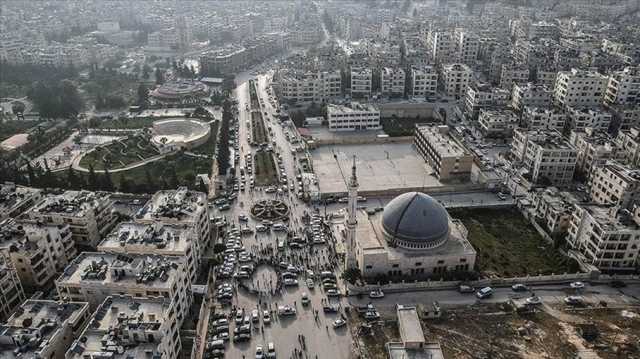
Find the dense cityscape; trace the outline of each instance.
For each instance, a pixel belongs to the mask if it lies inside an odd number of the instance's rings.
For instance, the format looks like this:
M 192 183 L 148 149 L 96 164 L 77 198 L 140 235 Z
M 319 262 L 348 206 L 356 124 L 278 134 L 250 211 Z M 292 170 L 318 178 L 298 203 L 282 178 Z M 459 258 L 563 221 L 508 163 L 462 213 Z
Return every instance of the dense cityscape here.
M 0 1 L 0 359 L 209 359 L 216 358 L 361 359 L 564 358 L 579 359 L 640 358 L 640 3 L 636 0 L 451 0 L 27 1 Z

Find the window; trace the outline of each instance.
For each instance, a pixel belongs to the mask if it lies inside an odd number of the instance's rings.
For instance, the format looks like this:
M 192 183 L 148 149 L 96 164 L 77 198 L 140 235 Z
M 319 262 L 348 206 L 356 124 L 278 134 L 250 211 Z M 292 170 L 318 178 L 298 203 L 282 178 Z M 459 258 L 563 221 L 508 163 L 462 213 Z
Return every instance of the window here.
M 394 264 L 393 263 L 392 268 L 398 268 L 399 266 L 399 264 Z

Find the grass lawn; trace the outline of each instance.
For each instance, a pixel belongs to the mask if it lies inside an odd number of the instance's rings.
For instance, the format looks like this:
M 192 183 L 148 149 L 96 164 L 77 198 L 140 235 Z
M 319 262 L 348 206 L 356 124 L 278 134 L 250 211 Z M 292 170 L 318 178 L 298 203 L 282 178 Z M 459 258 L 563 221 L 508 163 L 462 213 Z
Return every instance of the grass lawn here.
M 146 118 L 125 118 L 119 119 L 115 118 L 96 121 L 96 128 L 105 129 L 139 129 L 144 128 L 151 127 L 154 121 L 160 120 L 160 118 L 144 117 Z
M 97 170 L 101 170 L 105 168 L 105 163 L 107 163 L 109 169 L 114 169 L 121 168 L 159 154 L 158 150 L 150 143 L 148 138 L 140 135 L 134 135 L 120 141 L 116 141 L 108 145 L 98 147 L 93 151 L 85 155 L 80 162 L 81 166 L 87 168 L 91 165 Z
M 116 187 L 120 186 L 120 176 L 124 175 L 133 187 L 141 186 L 147 183 L 146 171 L 149 171 L 153 180 L 157 181 L 156 185 L 163 187 L 163 182 L 166 182 L 167 188 L 171 188 L 171 180 L 174 172 L 179 185 L 183 185 L 193 187 L 193 182 L 197 174 L 210 172 L 212 161 L 211 159 L 197 158 L 181 154 L 175 154 L 158 161 L 153 162 L 146 165 L 132 169 L 128 171 L 116 173 L 112 175 Z
M 252 132 L 252 139 L 254 143 L 258 144 L 267 143 L 268 141 L 267 135 L 262 116 L 259 112 L 252 112 L 251 117 L 252 115 L 252 122 L 251 126 Z
M 381 118 L 381 124 L 383 128 L 383 131 L 391 137 L 409 136 L 413 135 L 416 124 L 425 123 L 431 123 L 435 122 L 435 119 L 417 118 Z
M 256 186 L 265 186 L 277 184 L 278 180 L 277 178 L 276 165 L 274 161 L 273 156 L 271 152 L 262 151 L 258 151 L 255 156 L 255 166 Z
M 541 237 L 530 223 L 516 209 L 453 209 L 448 211 L 453 218 L 460 219 L 469 231 L 469 240 L 478 253 L 476 264 L 479 271 L 486 276 L 494 275 L 506 277 L 545 274 L 576 273 L 579 269 L 577 263 L 573 260 L 561 254 Z
M 24 133 L 31 128 L 35 127 L 37 125 L 43 121 L 37 120 L 4 120 L 0 122 L 0 142 L 16 134 L 20 133 Z
M 210 136 L 206 143 L 202 145 L 192 149 L 191 152 L 199 154 L 214 156 L 217 143 L 217 138 L 218 130 L 220 122 L 216 121 L 210 124 Z

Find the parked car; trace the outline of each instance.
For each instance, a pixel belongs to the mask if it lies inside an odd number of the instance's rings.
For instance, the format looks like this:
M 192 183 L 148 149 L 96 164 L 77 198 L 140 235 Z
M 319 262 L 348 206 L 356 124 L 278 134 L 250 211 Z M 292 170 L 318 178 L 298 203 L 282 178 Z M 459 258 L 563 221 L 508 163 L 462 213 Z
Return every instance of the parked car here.
M 518 283 L 511 286 L 512 290 L 516 292 L 520 292 L 527 291 L 528 289 L 525 284 Z
M 490 287 L 484 287 L 476 292 L 476 296 L 480 299 L 484 299 L 489 297 L 492 296 L 493 292 L 493 289 Z
M 583 289 L 585 288 L 585 284 L 583 282 L 578 281 L 570 283 L 570 288 L 575 289 Z

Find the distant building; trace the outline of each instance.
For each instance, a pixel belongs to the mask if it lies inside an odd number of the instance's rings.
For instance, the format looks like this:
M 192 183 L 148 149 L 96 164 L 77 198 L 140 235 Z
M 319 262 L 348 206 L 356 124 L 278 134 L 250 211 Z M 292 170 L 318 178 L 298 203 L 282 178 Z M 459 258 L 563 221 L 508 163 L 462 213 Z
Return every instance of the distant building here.
M 401 68 L 395 68 L 385 67 L 380 70 L 381 86 L 381 94 L 389 96 L 403 96 L 405 89 L 405 71 Z
M 560 186 L 565 186 L 570 184 L 574 174 L 577 157 L 577 151 L 559 132 L 545 131 L 537 131 L 521 129 L 516 129 L 514 132 L 511 153 L 516 166 L 520 166 L 527 171 L 527 175 L 533 183 L 543 183 L 546 181 L 549 185 Z
M 178 359 L 181 348 L 179 331 L 180 325 L 176 325 L 176 314 L 167 298 L 138 298 L 131 296 L 109 296 L 98 306 L 90 320 L 90 326 L 77 336 L 70 349 L 66 352 L 65 359 L 108 358 L 147 358 Z
M 331 99 L 340 97 L 342 94 L 340 71 L 299 72 L 283 70 L 278 72 L 274 76 L 274 85 L 283 101 L 307 103 L 313 102 L 320 103 L 325 102 Z
M 0 221 L 1 221 L 9 217 L 15 217 L 21 214 L 42 198 L 42 189 L 19 186 L 12 184 L 0 184 Z
M 493 138 L 497 137 L 502 138 L 506 137 L 511 138 L 514 129 L 518 126 L 520 121 L 518 116 L 513 111 L 506 109 L 481 109 L 479 114 L 478 123 L 480 130 L 485 137 Z
M 615 140 L 616 146 L 620 149 L 621 153 L 621 158 L 630 165 L 635 166 L 640 166 L 640 128 L 635 127 L 628 130 L 619 131 L 617 136 Z
M 589 181 L 589 192 L 592 199 L 595 203 L 605 205 L 613 205 L 631 210 L 636 203 L 640 203 L 640 170 L 630 167 L 622 165 L 613 161 L 609 161 L 602 165 L 594 168 L 593 173 Z
M 66 191 L 62 194 L 46 196 L 33 207 L 25 213 L 26 217 L 49 224 L 60 225 L 69 225 L 72 233 L 72 237 L 77 246 L 88 248 L 95 248 L 101 238 L 107 234 L 115 224 L 117 217 L 112 210 L 112 204 L 108 194 L 85 191 Z
M 15 308 L 21 304 L 26 299 L 24 291 L 17 273 L 10 260 L 6 259 L 4 256 L 0 256 L 0 321 L 8 318 Z
M 66 266 L 77 254 L 69 224 L 58 225 L 41 223 L 34 221 L 8 219 L 0 223 L 0 252 L 10 260 L 18 275 L 24 289 L 31 293 L 49 288 L 58 274 L 62 272 Z
M 471 80 L 473 72 L 466 64 L 457 63 L 444 65 L 442 67 L 442 76 L 445 93 L 449 96 L 455 97 L 457 99 L 461 98 L 467 93 L 467 87 Z
M 415 128 L 414 139 L 414 144 L 418 152 L 435 171 L 435 176 L 441 181 L 448 181 L 452 180 L 461 181 L 469 181 L 473 162 L 473 157 L 468 150 L 456 141 L 449 132 L 449 126 L 419 126 Z
M 596 72 L 574 69 L 570 71 L 563 71 L 558 73 L 555 84 L 554 91 L 554 98 L 557 104 L 564 106 L 575 106 L 580 107 L 601 105 L 606 90 L 608 79 L 604 76 Z
M 613 105 L 640 105 L 640 66 L 634 67 L 625 67 L 623 70 L 614 72 L 610 75 L 604 100 L 606 104 Z
M 19 358 L 32 359 L 40 358 L 65 359 L 64 354 L 70 347 L 74 339 L 78 338 L 88 323 L 90 315 L 88 304 L 81 302 L 59 302 L 48 300 L 38 300 L 30 299 L 22 303 L 5 323 L 0 326 L 0 358 Z
M 351 97 L 367 97 L 371 96 L 372 84 L 372 74 L 371 69 L 367 68 L 352 67 L 350 70 L 351 84 Z
M 455 41 L 454 36 L 451 32 L 437 31 L 428 31 L 426 42 L 427 52 L 427 56 L 431 63 L 441 64 L 444 63 L 448 63 L 456 60 L 456 53 L 457 45 Z
M 421 322 L 416 308 L 407 306 L 397 305 L 396 309 L 398 320 L 398 325 L 400 336 L 400 342 L 392 342 L 386 343 L 386 348 L 390 359 L 406 359 L 410 358 L 421 359 L 445 359 L 444 354 L 438 342 L 426 342 L 425 335 L 422 329 Z
M 352 102 L 347 105 L 337 105 L 331 104 L 327 105 L 327 119 L 330 131 L 343 131 L 366 130 L 380 130 L 382 127 L 380 123 L 380 110 L 372 105 L 355 102 Z
M 569 127 L 574 130 L 583 131 L 587 128 L 592 128 L 593 130 L 606 132 L 609 128 L 612 120 L 612 115 L 605 109 L 601 106 L 595 107 L 577 107 L 567 106 L 567 114 L 569 122 Z
M 477 59 L 480 46 L 480 42 L 478 37 L 470 31 L 463 29 L 457 29 L 455 32 L 456 58 L 461 62 L 468 65 L 475 65 Z
M 537 85 L 530 83 L 517 83 L 513 86 L 512 95 L 512 99 L 511 106 L 517 111 L 523 111 L 526 106 L 533 107 L 544 108 L 551 107 L 553 100 L 553 91 L 543 85 Z
M 571 248 L 582 255 L 584 261 L 595 266 L 601 270 L 612 271 L 633 271 L 637 269 L 640 249 L 640 228 L 627 210 L 620 211 L 616 206 L 590 205 L 582 205 L 576 205 L 571 221 L 567 242 Z
M 514 84 L 526 84 L 529 80 L 529 67 L 519 65 L 514 63 L 508 64 L 503 64 L 501 68 L 500 83 L 499 85 L 501 88 L 511 92 Z
M 610 159 L 617 159 L 622 155 L 610 136 L 605 132 L 601 131 L 597 131 L 591 128 L 587 128 L 583 131 L 572 130 L 569 141 L 577 150 L 576 172 L 583 174 L 587 178 L 593 174 L 592 169 L 603 164 Z
M 477 120 L 480 110 L 486 108 L 500 108 L 506 106 L 509 100 L 510 92 L 487 84 L 476 82 L 471 82 L 467 87 L 465 98 L 464 107 L 465 115 L 468 119 Z
M 579 202 L 577 198 L 572 193 L 560 190 L 555 187 L 548 187 L 544 188 L 536 188 L 531 191 L 529 195 L 532 203 L 532 211 L 536 218 L 540 219 L 545 223 L 549 233 L 566 232 L 569 227 L 575 204 Z
M 522 116 L 522 126 L 530 130 L 546 130 L 546 129 L 558 131 L 563 131 L 567 118 L 565 111 L 557 107 L 547 108 L 542 108 L 525 106 Z
M 434 95 L 437 93 L 438 80 L 438 76 L 437 72 L 434 67 L 430 66 L 419 67 L 421 68 L 412 67 L 411 72 L 411 96 L 421 98 Z

